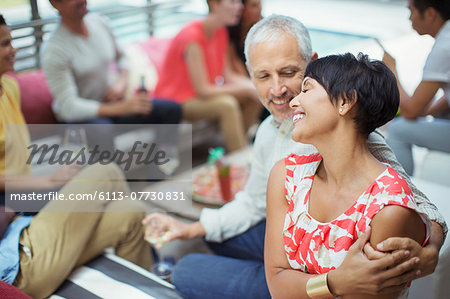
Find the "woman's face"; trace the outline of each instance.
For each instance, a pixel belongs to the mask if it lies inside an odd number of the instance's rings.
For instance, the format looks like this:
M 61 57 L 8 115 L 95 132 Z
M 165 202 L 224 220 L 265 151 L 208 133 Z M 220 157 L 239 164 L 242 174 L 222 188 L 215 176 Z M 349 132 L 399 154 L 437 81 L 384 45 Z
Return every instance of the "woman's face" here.
M 9 28 L 5 25 L 0 25 L 0 75 L 3 75 L 4 73 L 14 71 L 15 55 L 17 51 L 12 45 L 12 40 Z
M 260 0 L 247 0 L 245 3 L 244 8 L 242 14 L 242 19 L 245 23 L 250 24 L 254 24 L 260 20 L 261 18 L 261 12 L 262 8 Z
M 225 26 L 231 26 L 236 25 L 239 21 L 241 17 L 243 6 L 241 0 L 215 0 L 211 1 L 211 5 L 213 5 L 213 9 L 212 12 L 220 17 L 223 22 Z
M 297 142 L 308 143 L 314 143 L 314 140 L 326 137 L 337 125 L 339 116 L 337 107 L 332 103 L 325 89 L 314 79 L 307 77 L 303 81 L 301 93 L 293 99 L 290 103 L 291 108 L 294 110 L 293 121 L 294 127 L 292 135 L 292 139 Z

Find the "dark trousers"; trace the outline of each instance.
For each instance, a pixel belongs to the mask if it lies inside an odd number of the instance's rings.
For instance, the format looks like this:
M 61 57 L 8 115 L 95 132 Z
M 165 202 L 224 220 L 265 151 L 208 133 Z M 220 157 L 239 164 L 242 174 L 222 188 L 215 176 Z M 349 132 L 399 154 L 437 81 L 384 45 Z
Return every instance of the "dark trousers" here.
M 221 243 L 216 243 L 208 242 L 209 246 L 217 255 L 199 254 L 190 254 L 182 258 L 175 266 L 172 276 L 172 280 L 177 290 L 183 298 L 213 298 L 217 299 L 226 298 L 236 298 L 259 299 L 270 298 L 270 294 L 266 282 L 264 268 L 264 241 L 266 221 L 263 221 L 242 234 Z

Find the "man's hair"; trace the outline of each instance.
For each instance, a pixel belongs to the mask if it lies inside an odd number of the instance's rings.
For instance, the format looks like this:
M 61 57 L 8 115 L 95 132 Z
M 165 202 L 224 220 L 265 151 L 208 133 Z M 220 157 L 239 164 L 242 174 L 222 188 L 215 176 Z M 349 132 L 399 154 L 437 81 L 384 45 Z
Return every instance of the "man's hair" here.
M 0 25 L 7 25 L 5 20 L 2 14 L 0 14 Z
M 312 55 L 312 48 L 309 33 L 305 26 L 297 19 L 287 16 L 273 14 L 264 18 L 251 27 L 246 38 L 244 51 L 246 60 L 249 64 L 249 51 L 252 46 L 257 43 L 269 41 L 277 41 L 283 33 L 287 33 L 293 36 L 297 40 L 299 49 L 306 62 L 309 62 Z
M 446 0 L 413 0 L 413 4 L 416 9 L 423 15 L 423 14 L 427 8 L 431 7 L 435 9 L 440 15 L 444 20 L 446 20 L 450 19 L 450 1 Z
M 398 110 L 400 98 L 397 84 L 395 76 L 389 68 L 381 61 L 376 60 L 370 61 L 367 55 L 360 53 L 357 58 L 352 53 L 347 53 L 342 55 L 332 55 L 321 58 L 309 63 L 306 69 L 305 77 L 309 77 L 315 80 L 324 87 L 332 103 L 336 105 L 339 99 L 346 101 L 352 102 L 356 101 L 355 106 L 356 110 L 353 119 L 360 134 L 366 137 L 377 128 L 383 125 L 395 117 Z

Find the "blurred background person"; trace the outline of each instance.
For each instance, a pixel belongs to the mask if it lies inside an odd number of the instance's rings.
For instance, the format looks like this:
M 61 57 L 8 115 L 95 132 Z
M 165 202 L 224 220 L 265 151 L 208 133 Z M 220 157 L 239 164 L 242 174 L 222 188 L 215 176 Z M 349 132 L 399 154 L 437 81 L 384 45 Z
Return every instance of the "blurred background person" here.
M 244 76 L 249 76 L 248 72 L 245 65 L 246 61 L 245 60 L 244 49 L 245 39 L 250 28 L 260 20 L 262 19 L 261 10 L 262 12 L 261 0 L 242 0 L 243 5 L 243 9 L 242 14 L 240 20 L 238 24 L 233 26 L 228 26 L 227 28 L 229 35 L 230 42 L 228 51 L 230 63 L 232 68 L 235 72 Z
M 434 38 L 435 42 L 424 67 L 422 80 L 411 96 L 404 90 L 398 79 L 395 59 L 385 51 L 383 60 L 396 75 L 400 93 L 400 109 L 401 117 L 395 120 L 388 128 L 388 142 L 399 161 L 409 175 L 413 175 L 414 169 L 414 164 L 411 146 L 415 145 L 431 149 L 450 153 L 450 20 L 450 1 L 430 0 L 409 0 L 410 18 L 414 30 L 421 35 L 428 34 Z M 445 95 L 437 101 L 432 101 L 439 89 L 443 89 Z M 422 118 L 427 115 L 435 116 L 433 120 Z
M 178 104 L 168 100 L 152 100 L 146 92 L 139 92 L 128 98 L 124 98 L 128 80 L 128 61 L 118 44 L 106 20 L 101 16 L 88 12 L 86 0 L 50 0 L 51 5 L 56 9 L 61 17 L 60 23 L 45 43 L 40 54 L 42 65 L 49 87 L 54 98 L 53 110 L 58 120 L 65 123 L 120 124 L 178 124 L 181 118 L 181 109 Z M 111 68 L 115 63 L 118 69 L 118 79 L 114 80 Z
M 227 57 L 228 39 L 226 27 L 237 24 L 241 15 L 242 7 L 241 0 L 207 0 L 209 13 L 204 19 L 194 21 L 186 25 L 172 40 L 165 58 L 154 93 L 154 97 L 173 99 L 182 105 L 183 117 L 186 121 L 194 122 L 200 120 L 219 121 L 222 134 L 228 151 L 239 150 L 247 145 L 246 133 L 249 127 L 256 123 L 262 107 L 258 100 L 256 90 L 249 78 L 238 74 L 233 70 Z
M 22 195 L 29 193 L 44 195 L 47 190 L 57 190 L 67 198 L 71 195 L 93 194 L 100 191 L 128 194 L 130 190 L 122 171 L 114 164 L 89 166 L 81 170 L 79 166 L 74 164 L 61 166 L 53 175 L 46 177 L 30 177 L 31 169 L 27 161 L 29 154 L 27 147 L 30 143 L 30 136 L 20 108 L 20 92 L 16 80 L 3 74 L 14 71 L 16 49 L 11 45 L 12 39 L 9 30 L 2 15 L 0 15 L 0 254 L 0 280 L 12 284 L 34 298 L 47 298 L 59 287 L 75 268 L 98 256 L 108 247 L 114 247 L 116 254 L 148 270 L 152 262 L 151 248 L 145 240 L 141 220 L 144 216 L 143 207 L 139 204 L 130 206 L 128 202 L 119 202 L 93 201 L 88 203 L 89 207 L 81 207 L 86 201 L 50 201 L 36 216 L 25 216 L 8 208 L 5 201 L 10 192 Z

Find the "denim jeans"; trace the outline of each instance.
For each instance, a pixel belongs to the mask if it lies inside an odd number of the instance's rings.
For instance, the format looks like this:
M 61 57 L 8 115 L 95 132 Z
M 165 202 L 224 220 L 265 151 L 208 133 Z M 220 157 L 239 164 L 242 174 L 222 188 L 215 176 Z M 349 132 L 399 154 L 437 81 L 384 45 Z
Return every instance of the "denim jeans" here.
M 114 123 L 121 124 L 177 124 L 181 121 L 182 115 L 182 111 L 181 106 L 177 103 L 168 100 L 154 99 L 152 102 L 153 106 L 152 110 L 149 114 L 145 116 L 137 115 L 118 117 L 113 118 Z
M 172 281 L 183 298 L 212 298 L 216 299 L 225 298 L 234 298 L 259 299 L 270 298 L 270 294 L 266 282 L 264 268 L 264 239 L 266 222 L 263 221 L 242 234 L 221 243 L 216 243 L 208 242 L 208 245 L 217 255 L 201 254 L 190 254 L 184 257 L 175 265 L 172 276 Z

